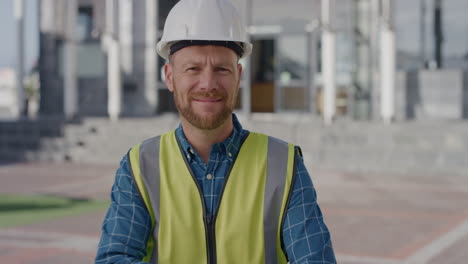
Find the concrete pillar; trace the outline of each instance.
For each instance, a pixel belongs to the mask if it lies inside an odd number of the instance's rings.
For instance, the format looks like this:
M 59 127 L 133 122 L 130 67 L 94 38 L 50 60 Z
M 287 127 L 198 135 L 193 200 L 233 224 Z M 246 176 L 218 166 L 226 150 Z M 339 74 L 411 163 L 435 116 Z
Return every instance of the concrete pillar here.
M 316 47 L 319 35 L 317 29 L 319 29 L 319 21 L 315 20 L 308 24 L 306 29 L 308 33 L 308 48 L 307 50 L 309 66 L 308 69 L 308 90 L 307 97 L 309 101 L 309 106 L 308 110 L 309 110 L 311 114 L 315 115 L 317 108 L 317 94 L 315 82 L 315 78 L 317 75 L 317 56 Z
M 146 0 L 145 29 L 146 27 L 145 38 L 145 97 L 150 107 L 155 111 L 158 109 L 158 76 L 159 72 L 158 67 L 158 56 L 156 50 L 157 39 L 157 35 L 158 7 L 158 0 Z
M 24 0 L 15 0 L 14 5 L 14 14 L 16 25 L 17 50 L 17 54 L 16 73 L 16 84 L 17 104 L 16 115 L 19 117 L 26 115 L 25 102 L 25 94 L 23 82 L 24 74 Z
M 436 64 L 436 68 L 439 69 L 443 67 L 443 44 L 444 40 L 443 31 L 443 23 L 442 18 L 443 20 L 442 4 L 442 0 L 434 0 L 434 16 L 433 20 L 434 26 L 434 59 Z
M 122 91 L 120 69 L 120 52 L 119 43 L 115 40 L 110 43 L 108 51 L 108 110 L 109 118 L 113 121 L 117 121 L 119 118 L 121 113 L 122 95 L 121 97 Z
M 244 80 L 243 82 L 241 98 L 242 106 L 242 111 L 246 118 L 249 118 L 251 114 L 251 78 L 252 80 L 251 73 L 251 56 L 249 56 L 243 60 L 245 60 L 243 71 L 243 76 Z M 248 30 L 250 30 L 249 29 L 252 24 L 252 0 L 244 0 L 243 3 L 242 12 L 244 19 L 244 23 Z M 249 36 L 250 38 L 250 32 L 248 31 Z
M 392 11 L 391 0 L 382 0 L 382 19 L 380 37 L 380 68 L 381 106 L 381 116 L 385 124 L 391 123 L 395 115 L 395 80 L 396 64 L 395 59 L 396 55 L 395 40 L 395 34 L 392 25 Z
M 381 106 L 380 105 L 380 65 L 380 37 L 380 24 L 379 22 L 381 17 L 380 14 L 380 0 L 372 0 L 370 3 L 370 20 L 369 24 L 371 25 L 370 30 L 370 60 L 369 71 L 370 77 L 369 86 L 370 96 L 369 115 L 372 120 L 380 120 L 381 115 L 379 110 Z
M 129 75 L 131 75 L 133 71 L 133 32 L 132 34 L 133 26 L 133 5 L 132 0 L 120 0 L 118 9 L 119 13 L 119 38 L 121 46 L 121 63 L 123 72 Z
M 322 24 L 323 28 L 322 35 L 322 72 L 323 94 L 323 117 L 325 124 L 331 124 L 335 115 L 336 109 L 336 75 L 335 71 L 336 65 L 336 37 L 333 28 L 332 13 L 334 9 L 334 0 L 322 0 Z
M 420 0 L 420 32 L 419 36 L 420 52 L 421 64 L 422 68 L 427 68 L 427 64 L 426 45 L 426 15 L 427 9 L 426 4 L 426 0 Z
M 116 22 L 117 6 L 115 0 L 107 0 L 106 5 L 106 33 L 105 37 L 108 59 L 107 64 L 108 62 L 108 106 L 107 106 L 109 118 L 113 121 L 117 121 L 121 113 L 121 94 L 122 92 L 120 66 L 120 46 L 117 37 L 117 27 Z
M 77 48 L 76 27 L 78 6 L 76 0 L 68 0 L 66 3 L 66 41 L 64 51 L 65 62 L 64 68 L 65 72 L 64 81 L 65 82 L 64 89 L 64 114 L 67 119 L 73 119 L 76 115 L 78 111 L 78 102 L 77 79 L 77 65 L 76 67 Z

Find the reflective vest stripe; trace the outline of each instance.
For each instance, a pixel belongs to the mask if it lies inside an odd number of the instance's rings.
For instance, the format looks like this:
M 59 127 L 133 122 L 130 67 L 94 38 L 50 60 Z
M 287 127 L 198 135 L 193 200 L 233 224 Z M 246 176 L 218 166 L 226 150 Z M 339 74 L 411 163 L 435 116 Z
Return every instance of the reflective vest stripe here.
M 146 149 L 149 141 L 149 140 L 137 145 L 130 150 L 128 154 L 128 159 L 130 166 L 130 170 L 135 182 L 142 197 L 146 207 L 151 217 L 152 231 L 155 227 L 155 219 L 152 205 L 158 203 L 152 203 L 149 197 L 148 191 L 146 190 L 146 186 L 149 186 L 146 177 L 142 177 L 141 168 L 146 166 L 140 166 L 140 158 L 142 158 L 142 155 L 140 155 L 141 145 L 144 145 L 143 149 Z M 153 258 L 153 253 L 156 252 L 154 244 L 154 239 L 153 235 L 149 235 L 146 250 L 146 255 L 143 259 L 144 262 L 153 262 L 154 256 Z M 158 175 L 160 170 L 157 170 Z
M 265 263 L 272 264 L 285 263 L 285 258 L 284 254 L 277 255 L 277 252 L 281 252 L 281 228 L 277 228 L 281 225 L 282 214 L 285 204 L 282 203 L 283 199 L 286 203 L 286 199 L 284 199 L 285 192 L 285 183 L 288 167 L 288 157 L 292 157 L 295 155 L 291 155 L 290 151 L 294 152 L 294 146 L 289 145 L 285 142 L 269 136 L 268 141 L 267 174 L 264 197 L 264 230 L 271 230 L 271 232 L 264 232 L 265 248 Z
M 283 196 L 279 220 L 279 227 L 277 233 L 277 251 L 281 253 L 278 256 L 278 264 L 284 264 L 289 263 L 285 252 L 285 248 L 283 248 L 282 229 L 292 193 L 293 191 L 293 187 L 295 179 L 296 171 L 295 165 L 296 157 L 298 153 L 294 145 L 288 143 L 288 149 L 287 170 L 285 180 L 285 185 L 284 183 L 285 188 Z
M 263 221 L 263 238 L 260 244 L 264 244 L 264 263 L 271 264 L 283 264 L 287 262 L 281 243 L 281 228 L 283 216 L 288 202 L 290 188 L 293 176 L 294 158 L 294 146 L 283 141 L 255 133 L 250 133 L 250 146 L 262 146 L 263 139 L 267 147 L 254 153 L 267 152 L 264 184 L 263 205 L 258 205 L 262 209 Z M 156 137 L 145 141 L 140 145 L 135 146 L 129 153 L 132 173 L 151 216 L 153 234 L 148 241 L 147 254 L 144 261 L 154 263 L 158 263 L 158 249 L 154 245 L 154 241 L 158 241 L 160 217 L 160 167 L 160 146 L 165 143 L 161 143 L 161 137 Z M 216 232 L 216 237 L 227 237 L 223 233 L 223 225 L 227 225 L 226 219 L 229 214 L 227 209 L 220 212 L 219 228 Z M 173 131 L 162 136 L 164 142 L 174 140 L 166 146 L 174 146 L 175 135 Z M 226 247 L 218 248 L 222 257 L 229 258 L 231 252 L 226 253 Z M 227 198 L 220 197 L 220 206 L 230 206 Z M 243 161 L 256 157 L 249 155 L 249 151 L 244 151 Z M 231 189 L 231 194 L 226 195 L 232 199 L 233 195 Z M 183 162 L 180 166 L 186 166 Z M 219 245 L 222 239 L 217 241 Z M 241 254 L 241 252 L 232 252 Z
M 147 191 L 151 202 L 150 206 L 152 223 L 153 231 L 153 237 L 158 237 L 160 218 L 160 197 L 159 193 L 160 183 L 159 157 L 160 143 L 160 137 L 158 136 L 147 140 L 143 142 L 140 148 L 140 167 L 141 175 L 153 175 L 150 177 L 141 177 L 145 183 L 145 186 L 151 187 L 151 191 Z M 154 263 L 157 259 L 157 249 L 152 250 L 151 262 Z M 154 193 L 154 195 L 150 194 Z

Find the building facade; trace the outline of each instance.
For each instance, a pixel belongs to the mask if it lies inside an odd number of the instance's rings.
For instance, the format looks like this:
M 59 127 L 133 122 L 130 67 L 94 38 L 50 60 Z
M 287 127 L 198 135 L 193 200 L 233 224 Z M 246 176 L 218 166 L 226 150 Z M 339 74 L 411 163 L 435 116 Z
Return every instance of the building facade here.
M 250 58 L 242 62 L 246 70 L 242 80 L 238 108 L 245 112 L 309 112 L 318 116 L 324 111 L 325 78 L 322 73 L 327 62 L 323 59 L 323 32 L 325 28 L 322 3 L 332 2 L 328 29 L 334 34 L 336 46 L 333 50 L 336 59 L 335 68 L 334 115 L 357 119 L 379 119 L 382 100 L 381 78 L 382 46 L 381 35 L 384 0 L 339 0 L 334 1 L 308 0 L 281 1 L 265 0 L 238 0 L 233 2 L 239 8 L 248 28 L 254 48 Z M 156 55 L 155 46 L 162 33 L 165 18 L 176 1 L 138 0 L 40 0 L 40 32 L 41 113 L 46 115 L 87 116 L 148 116 L 167 111 L 175 111 L 171 95 L 165 86 L 161 74 L 164 61 Z M 468 67 L 468 48 L 457 46 L 452 39 L 444 41 L 451 49 L 446 56 L 446 66 L 441 69 L 432 68 L 432 26 L 436 16 L 433 11 L 437 0 L 406 1 L 394 0 L 389 17 L 390 29 L 396 33 L 394 101 L 393 118 L 401 120 L 423 118 L 459 119 L 468 117 L 467 80 L 465 71 Z M 462 0 L 444 0 L 447 12 L 456 13 L 460 10 L 468 11 L 468 5 Z M 466 31 L 465 39 L 468 44 L 468 22 L 447 17 L 445 28 L 456 22 L 458 32 Z M 413 36 L 409 36 L 408 29 L 413 27 Z M 453 46 L 460 50 L 453 53 Z

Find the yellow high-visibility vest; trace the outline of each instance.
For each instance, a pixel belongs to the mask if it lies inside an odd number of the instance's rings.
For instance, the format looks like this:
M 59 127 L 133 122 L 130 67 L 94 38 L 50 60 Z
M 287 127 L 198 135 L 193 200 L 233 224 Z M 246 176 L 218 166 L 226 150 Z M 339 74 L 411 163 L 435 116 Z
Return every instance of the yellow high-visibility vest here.
M 174 131 L 147 140 L 129 150 L 129 158 L 132 174 L 151 217 L 152 225 L 152 235 L 148 238 L 146 256 L 142 261 L 161 264 L 218 264 L 286 264 L 287 260 L 281 237 L 281 232 L 286 208 L 289 201 L 293 179 L 295 154 L 294 145 L 262 134 L 250 132 L 243 142 L 231 169 L 225 180 L 225 185 L 222 191 L 218 208 L 212 217 L 206 215 L 203 195 L 177 139 Z

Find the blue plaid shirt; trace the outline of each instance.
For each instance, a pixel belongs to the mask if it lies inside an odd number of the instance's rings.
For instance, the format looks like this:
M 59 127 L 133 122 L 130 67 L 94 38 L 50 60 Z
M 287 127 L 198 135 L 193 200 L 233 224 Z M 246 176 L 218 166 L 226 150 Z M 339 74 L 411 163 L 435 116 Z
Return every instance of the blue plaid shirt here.
M 151 231 L 151 219 L 130 172 L 128 161 L 126 155 L 120 163 L 120 167 L 117 171 L 111 194 L 111 204 L 103 223 L 101 237 L 96 258 L 96 263 L 103 264 L 117 263 L 122 264 L 126 263 L 143 264 L 141 260 L 146 254 L 146 244 Z M 322 214 L 317 202 L 316 192 L 309 175 L 304 165 L 302 157 L 298 155 L 296 161 L 296 177 L 282 232 L 286 253 L 291 264 L 326 263 L 336 263 L 329 231 L 323 220 Z M 227 173 L 239 151 L 242 138 L 249 133 L 243 129 L 236 116 L 233 114 L 234 130 L 228 139 L 212 146 L 208 163 L 205 163 L 188 142 L 180 125 L 176 130 L 176 136 L 180 142 L 192 170 L 203 192 L 207 213 L 212 215 L 218 205 L 221 190 Z

